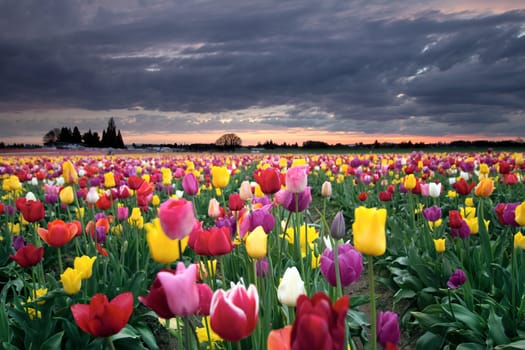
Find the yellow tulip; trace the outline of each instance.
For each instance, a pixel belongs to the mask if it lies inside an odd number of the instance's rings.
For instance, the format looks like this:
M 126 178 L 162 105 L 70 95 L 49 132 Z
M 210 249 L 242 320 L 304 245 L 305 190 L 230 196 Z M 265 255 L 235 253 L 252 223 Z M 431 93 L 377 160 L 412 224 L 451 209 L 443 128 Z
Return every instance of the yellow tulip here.
M 7 178 L 3 180 L 2 187 L 3 191 L 17 191 L 22 189 L 22 185 L 18 177 L 14 175 L 12 175 Z
M 449 190 L 447 194 L 447 197 L 452 198 L 458 197 L 457 196 L 457 192 L 453 191 L 454 190 Z
M 374 256 L 381 256 L 386 250 L 386 236 L 385 231 L 386 217 L 387 213 L 386 209 L 368 208 L 361 206 L 355 209 L 355 220 L 352 227 L 354 238 L 354 245 L 356 249 L 362 253 Z
M 67 205 L 71 205 L 74 201 L 75 199 L 74 192 L 72 186 L 66 186 L 60 191 L 59 196 L 61 202 Z
M 494 181 L 490 179 L 486 178 L 479 182 L 475 188 L 475 195 L 481 197 L 488 197 L 493 194 L 494 188 Z
M 142 215 L 141 216 L 141 211 L 139 207 L 134 207 L 130 216 L 128 219 L 129 224 L 136 227 L 140 229 L 142 229 L 144 225 L 144 219 Z
M 155 194 L 152 198 L 151 203 L 154 207 L 156 207 L 160 205 L 160 200 L 159 196 Z
M 474 207 L 474 201 L 472 197 L 468 197 L 466 198 L 465 199 L 465 205 L 468 207 Z
M 404 183 L 404 187 L 408 190 L 411 190 L 415 188 L 417 184 L 417 180 L 414 174 L 410 174 L 406 176 L 403 185 Z
M 441 253 L 445 252 L 446 248 L 446 239 L 444 238 L 440 238 L 442 239 L 434 239 L 434 243 L 436 252 Z
M 246 247 L 247 253 L 251 258 L 256 259 L 261 259 L 266 256 L 267 252 L 267 235 L 264 230 L 262 226 L 257 226 L 246 238 Z
M 478 218 L 476 217 L 470 217 L 472 218 L 468 218 L 464 219 L 468 226 L 469 226 L 470 232 L 472 234 L 477 234 L 479 233 L 479 229 Z
M 105 188 L 111 188 L 116 186 L 115 178 L 113 172 L 108 172 L 104 174 L 104 184 Z
M 74 262 L 74 269 L 78 271 L 79 271 L 82 280 L 89 279 L 92 275 L 92 269 L 95 259 L 96 261 L 96 256 L 90 257 L 85 255 L 80 257 L 75 257 Z
M 476 208 L 474 207 L 467 207 L 465 208 L 461 207 L 460 209 L 460 213 L 461 217 L 465 219 L 472 218 L 476 217 Z
M 519 247 L 525 250 L 525 237 L 521 232 L 517 232 L 514 236 L 514 249 L 516 249 Z
M 299 241 L 301 250 L 302 258 L 306 257 L 307 245 L 307 239 L 308 241 L 308 246 L 311 252 L 314 250 L 314 243 L 319 237 L 319 233 L 314 226 L 310 226 L 306 227 L 303 223 L 299 230 Z M 285 238 L 289 243 L 293 245 L 295 241 L 295 232 L 294 228 L 288 228 L 285 234 Z
M 187 246 L 189 236 L 186 236 L 183 240 L 174 239 L 170 239 L 164 232 L 161 227 L 159 218 L 155 218 L 152 222 L 147 223 L 143 226 L 147 230 L 146 236 L 146 240 L 153 260 L 161 264 L 170 264 L 179 259 Z
M 430 222 L 430 221 L 428 222 L 429 226 L 432 231 L 436 228 L 438 228 L 442 223 L 442 219 L 438 219 L 438 220 L 434 222 Z
M 212 176 L 212 185 L 216 188 L 221 188 L 221 189 L 227 186 L 230 180 L 230 174 L 227 168 L 225 167 L 213 166 L 211 170 Z
M 67 184 L 77 184 L 78 182 L 78 174 L 74 166 L 71 161 L 66 161 L 62 163 L 62 177 L 64 178 L 64 182 Z
M 519 226 L 525 226 L 525 201 L 523 202 L 515 208 L 515 218 L 516 224 L 517 222 Z
M 75 214 L 77 219 L 82 219 L 84 216 L 85 212 L 85 208 L 83 207 L 78 207 L 80 208 L 75 208 Z
M 19 235 L 20 233 L 20 224 L 18 223 L 14 224 L 10 222 L 7 223 L 9 231 L 10 232 L 14 235 Z
M 60 275 L 60 279 L 64 289 L 65 293 L 70 294 L 70 295 L 75 294 L 79 292 L 81 287 L 81 276 L 82 276 L 81 272 L 75 269 L 69 267 Z
M 165 185 L 171 185 L 172 181 L 172 172 L 170 168 L 167 168 L 163 167 L 162 169 L 161 167 L 162 179 L 162 184 Z

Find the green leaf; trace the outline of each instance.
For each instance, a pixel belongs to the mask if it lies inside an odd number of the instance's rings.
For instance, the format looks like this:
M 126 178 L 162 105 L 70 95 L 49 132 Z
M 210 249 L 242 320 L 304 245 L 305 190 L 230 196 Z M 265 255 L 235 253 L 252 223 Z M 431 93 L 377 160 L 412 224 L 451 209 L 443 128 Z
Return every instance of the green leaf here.
M 40 350 L 51 350 L 60 349 L 61 347 L 62 338 L 64 334 L 64 330 L 60 332 L 55 334 L 44 342 L 42 344 L 40 348 Z
M 129 338 L 139 338 L 140 336 L 137 331 L 133 327 L 128 324 L 120 331 L 120 332 L 112 336 L 112 340 L 115 341 L 122 339 Z
M 135 329 L 138 331 L 141 336 L 141 337 L 144 342 L 148 347 L 149 348 L 153 350 L 158 350 L 159 348 L 154 335 L 150 329 L 146 326 L 142 325 L 135 325 Z
M 416 350 L 438 350 L 442 349 L 443 343 L 444 345 L 445 338 L 441 336 L 431 332 L 426 331 L 417 341 L 416 344 Z
M 493 308 L 491 308 L 488 320 L 489 337 L 490 336 L 496 345 L 505 344 L 509 343 L 510 339 L 506 336 L 503 324 L 502 323 L 502 317 L 496 315 Z
M 515 342 L 514 342 L 504 345 L 496 346 L 495 349 L 496 350 L 518 349 L 525 349 L 525 340 L 520 340 Z
M 6 350 L 20 350 L 19 348 L 13 345 L 6 342 L 3 342 L 1 345 L 1 349 Z
M 467 326 L 472 330 L 479 334 L 479 336 L 483 336 L 485 333 L 486 323 L 485 325 L 485 320 L 462 305 L 453 303 L 448 305 L 443 305 L 443 309 L 448 312 L 450 307 L 452 308 L 453 312 L 455 318 L 463 323 Z
M 415 297 L 416 296 L 416 292 L 414 290 L 408 289 L 399 289 L 394 295 L 393 299 L 393 303 L 396 304 L 403 299 L 410 299 Z
M 9 324 L 4 306 L 2 304 L 0 307 L 0 341 L 3 342 L 9 343 L 11 339 L 11 334 Z
M 481 344 L 475 343 L 463 343 L 459 345 L 458 345 L 456 349 L 457 350 L 485 350 L 485 346 Z

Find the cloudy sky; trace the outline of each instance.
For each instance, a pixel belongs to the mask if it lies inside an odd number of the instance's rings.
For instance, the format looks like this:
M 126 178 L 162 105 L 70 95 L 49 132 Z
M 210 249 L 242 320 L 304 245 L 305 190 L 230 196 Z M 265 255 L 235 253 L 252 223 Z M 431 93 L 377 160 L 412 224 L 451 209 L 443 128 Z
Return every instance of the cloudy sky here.
M 264 1 L 214 0 L 0 0 L 0 141 L 41 143 L 43 135 L 50 129 L 63 126 L 101 132 L 113 116 L 126 142 L 169 143 L 212 142 L 225 132 L 236 132 L 246 145 L 272 140 L 279 143 L 319 140 L 335 143 L 448 140 L 459 139 L 514 139 L 525 136 L 525 3 L 521 0 L 434 0 L 268 0 Z

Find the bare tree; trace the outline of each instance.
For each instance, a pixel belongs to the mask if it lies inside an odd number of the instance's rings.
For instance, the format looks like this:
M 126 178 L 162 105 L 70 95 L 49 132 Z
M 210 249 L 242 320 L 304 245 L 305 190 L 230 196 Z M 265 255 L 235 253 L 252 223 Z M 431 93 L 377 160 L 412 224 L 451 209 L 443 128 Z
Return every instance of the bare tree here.
M 219 147 L 220 147 L 234 151 L 236 147 L 240 147 L 242 143 L 242 141 L 239 136 L 233 133 L 229 133 L 223 135 L 216 140 L 215 144 Z

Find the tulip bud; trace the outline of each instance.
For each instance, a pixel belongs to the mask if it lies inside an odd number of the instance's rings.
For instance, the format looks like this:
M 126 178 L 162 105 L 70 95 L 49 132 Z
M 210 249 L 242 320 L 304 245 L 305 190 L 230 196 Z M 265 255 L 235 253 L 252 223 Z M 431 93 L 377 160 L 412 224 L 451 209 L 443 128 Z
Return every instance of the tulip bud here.
M 345 222 L 344 218 L 343 213 L 342 211 L 338 211 L 335 216 L 332 222 L 330 229 L 331 234 L 334 239 L 341 239 L 345 236 L 346 230 Z
M 239 192 L 240 197 L 243 201 L 247 201 L 250 200 L 253 196 L 252 189 L 251 191 L 251 186 L 250 182 L 246 180 L 242 182 L 240 187 Z
M 296 307 L 297 298 L 301 295 L 306 294 L 304 283 L 297 268 L 295 267 L 288 267 L 285 272 L 281 281 L 278 287 L 277 293 L 278 299 L 282 304 L 291 307 Z
M 327 181 L 326 181 L 322 184 L 321 193 L 322 197 L 331 197 L 332 195 L 332 187 L 331 182 Z

